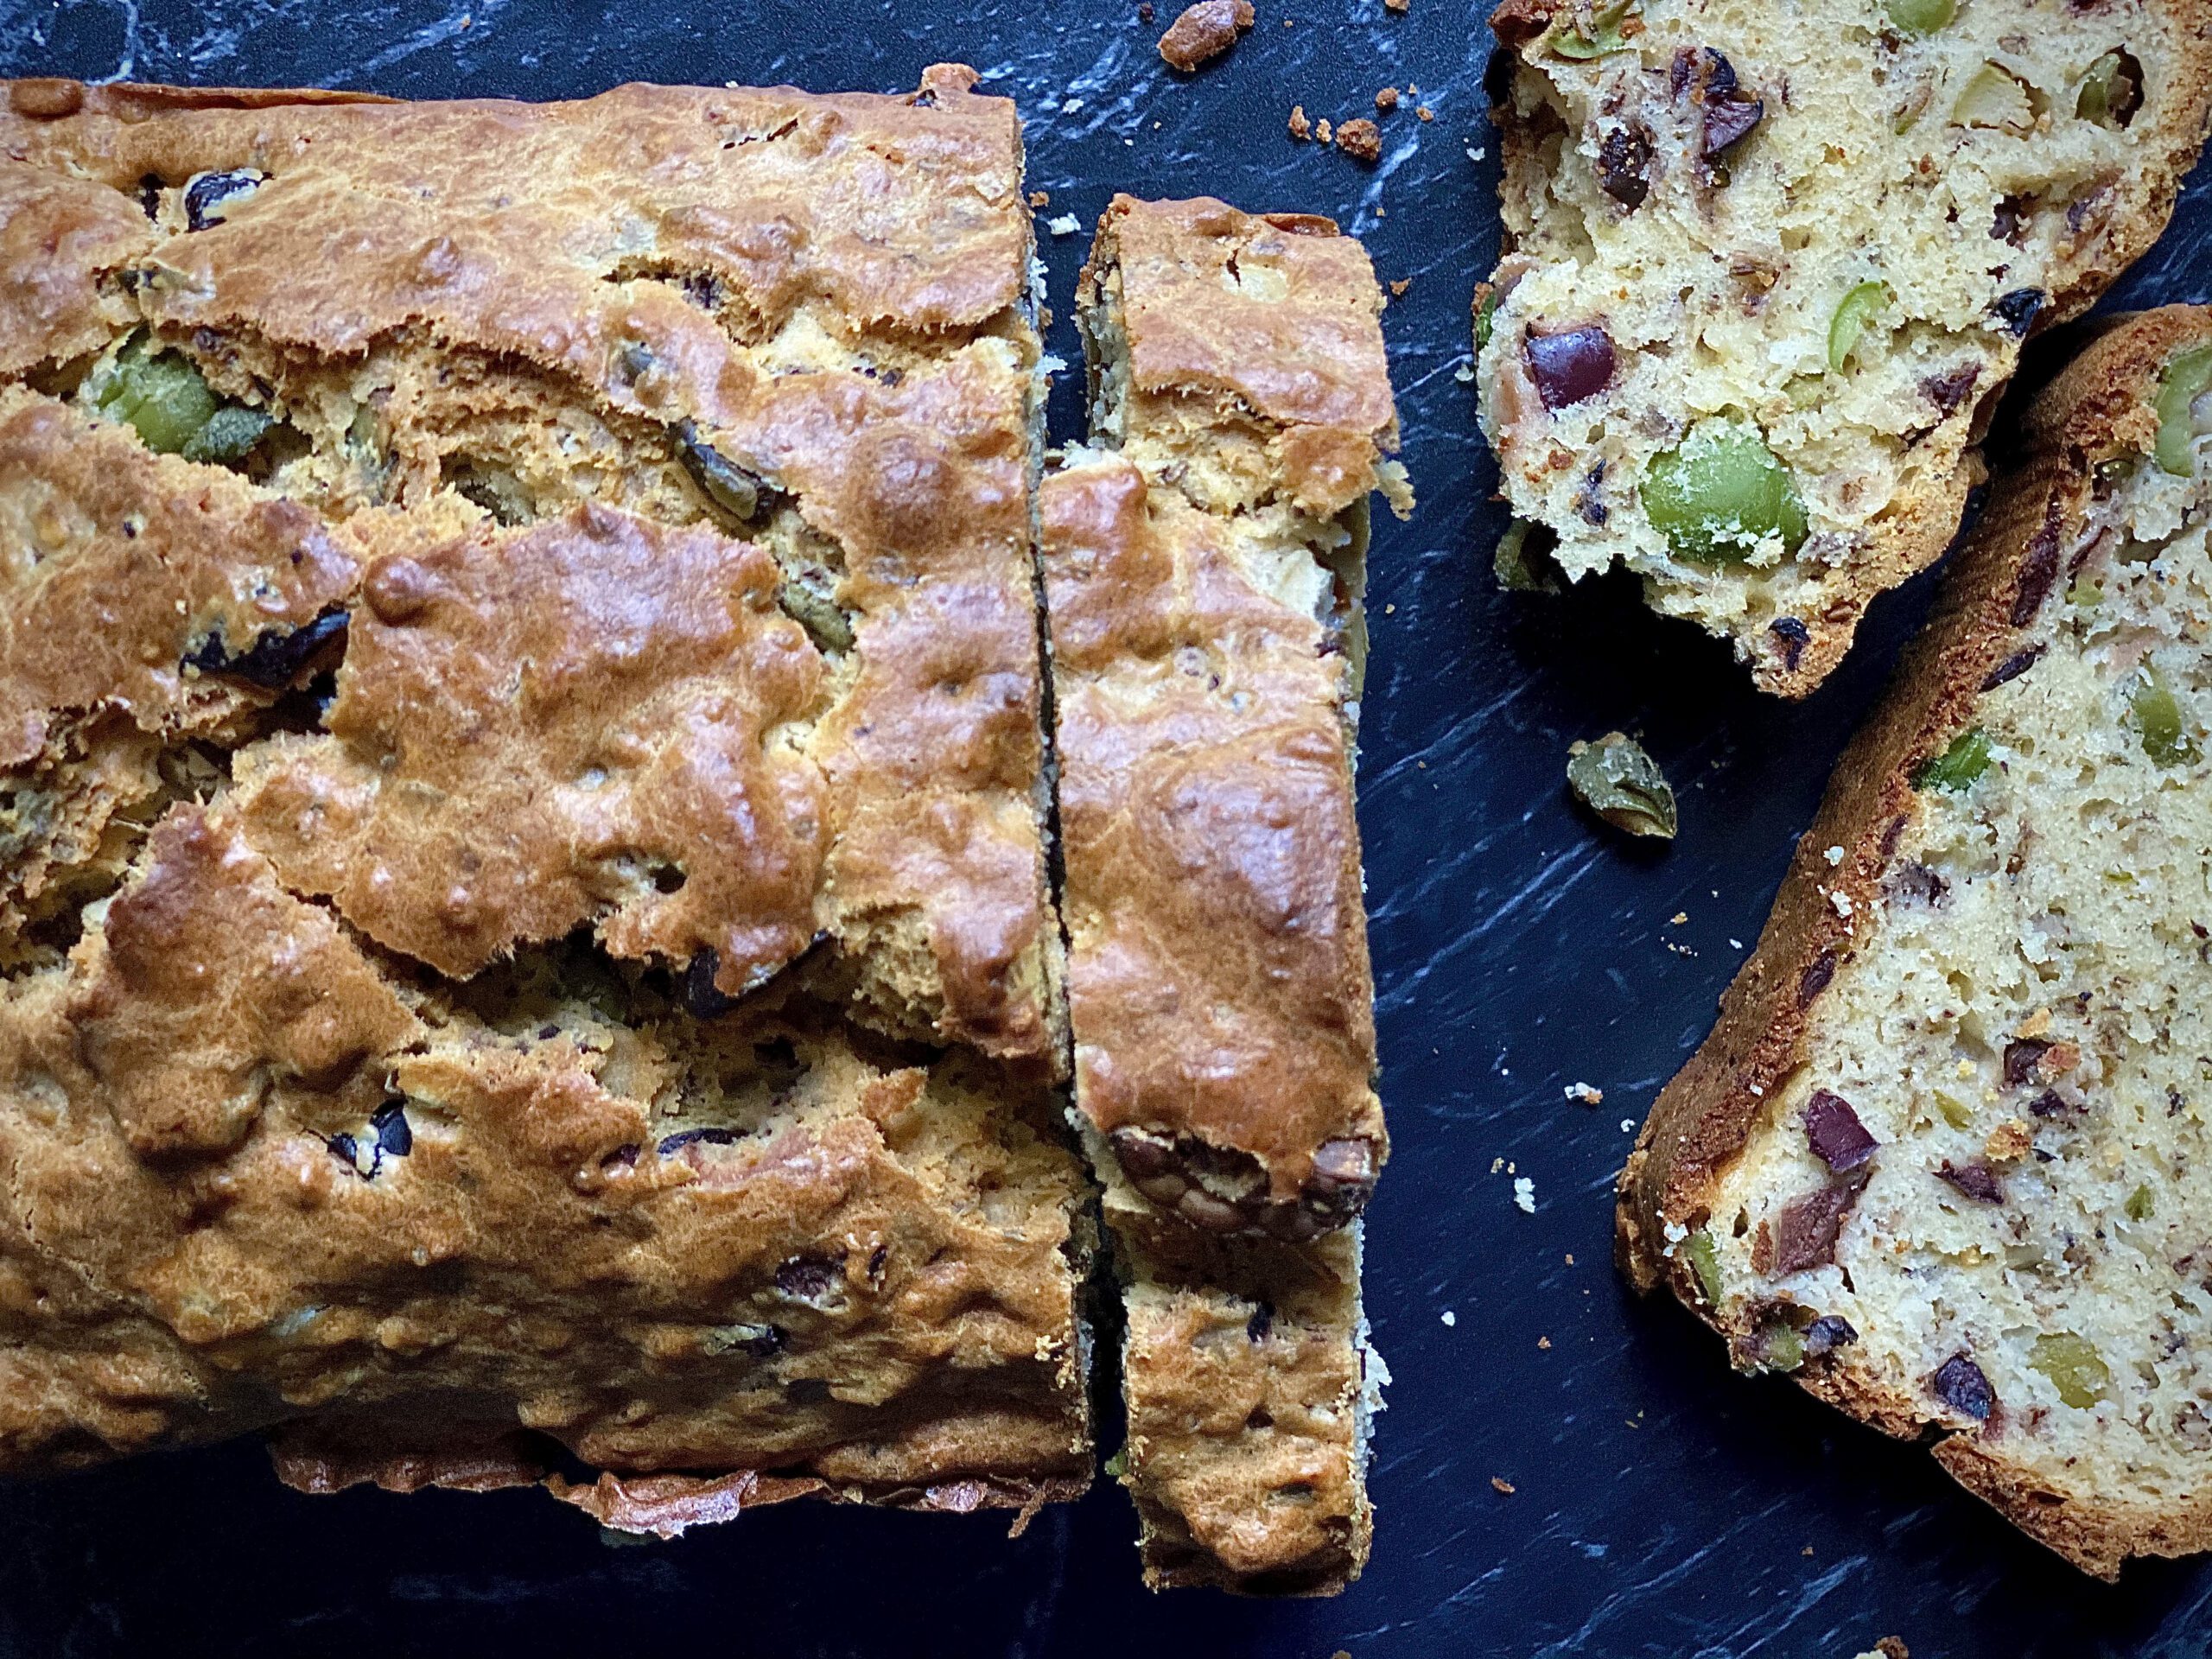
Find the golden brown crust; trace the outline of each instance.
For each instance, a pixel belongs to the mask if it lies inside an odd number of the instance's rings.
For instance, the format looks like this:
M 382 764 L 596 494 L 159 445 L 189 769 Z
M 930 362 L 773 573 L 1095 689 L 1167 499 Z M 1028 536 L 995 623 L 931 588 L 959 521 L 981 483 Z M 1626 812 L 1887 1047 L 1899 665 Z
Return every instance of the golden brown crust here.
M 1840 760 L 1820 810 L 1799 845 L 1758 944 L 1724 995 L 1716 1027 L 1656 1100 L 1620 1178 L 1616 1246 L 1621 1270 L 1643 1291 L 1665 1286 L 1712 1322 L 1688 1260 L 1670 1245 L 1707 1221 L 1717 1176 L 1744 1148 L 1768 1102 L 1809 1057 L 1809 1022 L 1825 989 L 1875 916 L 1891 851 L 1916 805 L 1910 773 L 1965 728 L 1991 674 L 2058 585 L 2063 550 L 2076 540 L 2097 462 L 2149 449 L 2157 425 L 2148 404 L 2164 366 L 2178 347 L 2212 337 L 2212 310 L 2172 306 L 2138 315 L 2099 339 L 2041 393 L 2023 420 L 2025 454 L 1957 556 L 1926 627 L 1908 650 L 1889 694 Z M 1956 1434 L 1936 1448 L 1944 1466 L 2020 1525 L 2088 1569 L 2110 1576 L 2127 1554 L 2212 1548 L 2212 1505 L 2183 1516 L 2144 1516 L 2117 1504 L 2101 1510 L 2039 1491 L 2016 1460 Z M 1913 1403 L 1866 1391 L 1839 1377 L 1808 1373 L 1805 1386 L 1891 1433 L 1910 1438 L 1923 1432 L 1928 1416 Z M 1833 867 L 1825 849 L 1838 847 L 1844 855 Z
M 1067 1497 L 1088 1478 L 1077 1301 L 1088 1251 L 1080 1167 L 1052 1138 L 1055 999 L 1038 804 L 1043 742 L 1029 528 L 1034 339 L 1014 111 L 943 66 L 909 99 L 627 87 L 579 105 L 402 105 L 334 96 L 15 82 L 0 116 L 0 529 L 31 554 L 0 571 L 0 1464 L 42 1469 L 315 1416 L 286 1453 L 303 1481 L 490 1484 L 521 1477 L 520 1425 L 616 1478 L 610 1515 L 672 1524 L 802 1491 L 953 1510 Z M 189 359 L 215 393 L 271 417 L 270 445 L 231 467 L 159 454 L 95 408 L 86 366 L 128 337 Z M 341 1446 L 328 1418 L 378 1432 Z

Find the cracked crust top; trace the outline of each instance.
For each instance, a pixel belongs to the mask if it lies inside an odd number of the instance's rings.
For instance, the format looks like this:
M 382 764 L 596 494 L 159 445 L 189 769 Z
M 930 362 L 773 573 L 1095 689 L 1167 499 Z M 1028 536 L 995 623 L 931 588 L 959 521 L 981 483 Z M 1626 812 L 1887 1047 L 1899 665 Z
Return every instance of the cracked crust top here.
M 43 1468 L 317 1414 L 293 1459 L 303 1478 L 492 1479 L 518 1430 L 548 1434 L 616 1477 L 735 1471 L 728 1491 L 628 1491 L 609 1512 L 689 1514 L 805 1490 L 951 1508 L 1069 1495 L 1089 1468 L 1077 1302 L 1087 1254 L 1081 1173 L 1047 1122 L 1061 1055 L 1040 829 L 1040 696 L 1028 520 L 1037 362 L 1015 113 L 943 65 L 909 98 L 628 87 L 576 105 L 407 105 L 340 96 L 14 82 L 0 130 L 0 520 L 18 555 L 0 567 L 0 1463 Z M 374 1428 L 382 1460 L 341 1454 L 347 1424 Z

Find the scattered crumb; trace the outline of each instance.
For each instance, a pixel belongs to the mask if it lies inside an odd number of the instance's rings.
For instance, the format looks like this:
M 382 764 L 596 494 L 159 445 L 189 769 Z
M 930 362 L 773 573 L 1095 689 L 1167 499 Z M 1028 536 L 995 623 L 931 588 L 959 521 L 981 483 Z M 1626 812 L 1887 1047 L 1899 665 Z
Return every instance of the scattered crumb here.
M 1622 1133 L 1632 1133 L 1635 1127 L 1635 1120 L 1631 1118 L 1624 1118 L 1620 1121 L 1619 1128 Z
M 1573 1253 L 1569 1252 L 1564 1255 L 1564 1264 L 1571 1267 L 1575 1265 L 1575 1258 Z
M 1541 1351 L 1548 1351 L 1553 1346 L 1548 1336 L 1540 1336 L 1537 1345 Z
M 1056 217 L 1047 221 L 1047 230 L 1054 237 L 1062 238 L 1076 234 L 1080 231 L 1080 222 L 1077 215 L 1070 213 Z
M 1827 863 L 1832 867 L 1839 866 L 1846 855 L 1846 850 L 1840 844 L 1829 846 L 1823 854 Z
M 1456 1326 L 1456 1313 L 1452 1310 L 1448 1309 L 1443 1311 L 1440 1315 L 1440 1321 L 1448 1327 Z
M 1670 925 L 1680 925 L 1687 924 L 1689 918 L 1686 912 L 1677 911 L 1670 919 Z
M 1585 1082 L 1578 1081 L 1564 1088 L 1564 1093 L 1567 1098 L 1592 1105 L 1601 1103 L 1604 1098 L 1603 1090 Z
M 1493 1160 L 1489 1172 L 1493 1174 L 1499 1172 L 1504 1166 L 1504 1160 L 1501 1157 L 1496 1157 Z
M 1386 112 L 1395 109 L 1400 100 L 1400 93 L 1395 86 L 1384 86 L 1375 94 L 1374 102 L 1378 111 Z
M 1801 1553 L 1802 1556 L 1808 1558 L 1812 1557 L 1815 1552 L 1810 1545 L 1803 1548 Z
M 1425 123 L 1431 122 L 1434 119 L 1433 109 L 1425 105 L 1418 105 L 1415 111 L 1418 119 Z
M 1509 1496 L 1513 1495 L 1516 1490 L 1513 1484 L 1500 1477 L 1493 1476 L 1491 1480 L 1491 1484 L 1495 1491 L 1500 1494 Z
M 1465 151 L 1470 160 L 1478 163 L 1484 160 L 1487 153 L 1485 146 L 1469 146 Z
M 1344 122 L 1337 130 L 1336 142 L 1340 149 L 1360 162 L 1371 164 L 1379 160 L 1382 151 L 1380 130 L 1371 119 L 1357 118 Z
M 1033 209 L 1041 209 L 1050 205 L 1049 192 L 1040 189 L 1031 192 L 1027 199 L 1029 207 Z
M 1382 613 L 1386 615 L 1395 614 L 1395 602 L 1389 602 L 1384 605 Z
M 1409 11 L 1410 0 L 1384 0 L 1385 10 L 1402 16 Z
M 1145 0 L 1137 7 L 1137 15 L 1140 23 L 1149 24 L 1154 20 L 1154 8 L 1150 0 Z
M 1171 67 L 1188 73 L 1230 49 L 1242 32 L 1252 27 L 1256 16 L 1250 0 L 1198 0 L 1178 16 L 1157 43 L 1160 55 Z
M 1326 118 L 1319 120 L 1315 127 L 1315 136 L 1319 142 L 1325 145 L 1332 142 L 1334 137 L 1332 124 Z
M 1840 891 L 1834 891 L 1829 893 L 1830 901 L 1840 918 L 1847 919 L 1853 915 L 1853 905 L 1848 896 Z
M 1306 142 L 1313 137 L 1313 127 L 1301 105 L 1294 105 L 1288 119 L 1288 133 L 1294 141 Z
M 1412 278 L 1395 279 L 1389 285 L 1392 297 L 1402 297 L 1409 289 L 1412 284 Z
M 1533 1179 L 1527 1177 L 1517 1177 L 1514 1182 L 1514 1204 L 1524 1213 L 1534 1214 L 1535 1211 Z
M 1732 936 L 1727 942 L 1732 948 L 1738 950 L 1742 950 L 1745 947 L 1741 940 Z

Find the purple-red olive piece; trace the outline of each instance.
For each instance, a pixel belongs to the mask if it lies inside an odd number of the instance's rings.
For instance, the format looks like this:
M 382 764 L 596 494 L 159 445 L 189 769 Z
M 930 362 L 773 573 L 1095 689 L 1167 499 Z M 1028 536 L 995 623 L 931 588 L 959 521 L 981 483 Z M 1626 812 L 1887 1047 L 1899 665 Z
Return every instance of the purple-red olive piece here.
M 1591 323 L 1554 334 L 1528 333 L 1524 349 L 1531 376 L 1546 409 L 1556 411 L 1583 401 L 1604 391 L 1614 377 L 1616 364 L 1614 346 L 1605 327 Z

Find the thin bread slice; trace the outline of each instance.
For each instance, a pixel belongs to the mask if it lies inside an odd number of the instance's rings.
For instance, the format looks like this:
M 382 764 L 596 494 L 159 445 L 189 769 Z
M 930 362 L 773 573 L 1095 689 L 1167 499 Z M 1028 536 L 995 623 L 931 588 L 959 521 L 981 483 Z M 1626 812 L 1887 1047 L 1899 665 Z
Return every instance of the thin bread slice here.
M 1728 1338 L 1738 1366 L 1792 1371 L 1808 1390 L 1896 1436 L 1935 1435 L 1937 1459 L 2017 1524 L 2088 1571 L 2113 1577 L 2127 1557 L 2212 1548 L 2212 1377 L 2199 1361 L 2212 1326 L 2202 1253 L 2212 1212 L 2212 309 L 2174 308 L 2134 317 L 2095 342 L 2032 405 L 2024 465 L 1997 490 L 1887 702 L 1844 757 L 1757 950 L 1724 999 L 1718 1027 L 1656 1103 L 1621 1179 L 1618 1242 L 1624 1268 L 1641 1288 L 1667 1285 Z
M 1078 296 L 1093 396 L 1093 449 L 1075 449 L 1043 485 L 1042 511 L 1078 1122 L 1106 1181 L 1104 1215 L 1125 1308 L 1123 1478 L 1141 1511 L 1147 1581 L 1274 1593 L 1331 1593 L 1357 1574 L 1367 1554 L 1366 1434 L 1382 1377 L 1359 1309 L 1357 1215 L 1383 1155 L 1351 766 L 1363 640 L 1359 610 L 1369 491 L 1410 505 L 1388 451 L 1395 435 L 1376 287 L 1364 253 L 1324 219 L 1246 215 L 1212 200 L 1147 204 L 1117 197 L 1104 217 Z
M 1931 563 L 1952 539 L 1980 466 L 1975 445 L 2028 334 L 2082 311 L 2162 231 L 2212 112 L 2212 9 L 2202 0 L 1833 0 L 1787 12 L 1694 0 L 1506 0 L 1491 19 L 1503 47 L 1492 85 L 1501 140 L 1505 251 L 1477 308 L 1480 410 L 1520 531 L 1575 580 L 1618 563 L 1641 576 L 1648 603 L 1729 640 L 1763 690 L 1802 696 L 1841 660 L 1869 601 Z
M 667 1529 L 799 1491 L 956 1510 L 1071 1495 L 1090 1478 L 1083 1323 L 1091 1189 L 1058 1120 L 1065 1043 L 1045 856 L 1042 696 L 1032 540 L 1038 360 L 1017 116 L 941 65 L 907 98 L 629 86 L 575 105 L 405 104 L 327 96 L 19 81 L 0 92 L 0 518 L 10 548 L 0 593 L 0 1465 L 41 1469 L 299 1421 L 283 1467 L 307 1485 L 528 1478 L 557 1450 L 603 1475 L 563 1492 L 613 1524 Z

